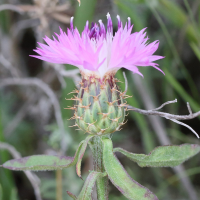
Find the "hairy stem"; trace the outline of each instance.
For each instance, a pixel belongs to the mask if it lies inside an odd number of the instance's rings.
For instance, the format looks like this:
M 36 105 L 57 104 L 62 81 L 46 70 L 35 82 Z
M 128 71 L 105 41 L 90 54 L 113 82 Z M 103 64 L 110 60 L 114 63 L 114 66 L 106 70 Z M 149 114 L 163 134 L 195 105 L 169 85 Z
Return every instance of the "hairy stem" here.
M 56 200 L 62 200 L 62 171 L 61 170 L 57 170 L 56 173 Z
M 92 138 L 90 145 L 92 151 L 93 157 L 93 170 L 99 172 L 105 172 L 105 170 L 103 164 L 103 144 L 100 136 L 96 136 Z M 102 177 L 98 178 L 96 182 L 97 198 L 99 200 L 108 200 L 108 177 L 106 176 L 107 177 Z

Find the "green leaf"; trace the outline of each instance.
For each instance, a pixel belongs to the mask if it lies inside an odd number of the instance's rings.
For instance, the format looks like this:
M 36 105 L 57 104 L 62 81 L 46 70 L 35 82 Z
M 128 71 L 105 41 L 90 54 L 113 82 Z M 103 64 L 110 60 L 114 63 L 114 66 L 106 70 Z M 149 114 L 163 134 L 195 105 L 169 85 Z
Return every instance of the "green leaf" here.
M 165 72 L 166 77 L 165 75 L 166 80 L 172 85 L 172 86 L 176 91 L 185 101 L 190 102 L 190 105 L 192 109 L 196 112 L 200 111 L 199 110 L 199 105 L 200 107 L 199 103 L 194 100 L 188 93 L 185 89 L 180 83 L 178 80 L 176 80 L 168 70 L 166 67 L 164 70 Z
M 93 136 L 94 135 L 89 135 L 83 142 L 82 146 L 79 153 L 77 165 L 76 163 L 76 171 L 78 176 L 81 177 L 81 162 L 86 149 L 87 145 L 89 141 Z
M 11 193 L 10 200 L 18 200 L 17 189 L 15 188 L 14 187 L 11 191 Z
M 146 188 L 135 181 L 131 178 L 118 160 L 114 154 L 113 151 L 112 141 L 109 139 L 103 139 L 104 146 L 103 151 L 103 160 L 104 166 L 110 180 L 125 197 L 131 200 L 158 200 L 158 198 L 150 191 Z
M 145 2 L 145 0 L 128 0 L 132 3 L 144 4 Z M 116 3 L 116 2 L 115 1 L 115 3 Z
M 0 183 L 0 200 L 3 200 L 3 191 Z
M 95 183 L 97 179 L 98 178 L 102 176 L 102 177 L 106 175 L 105 174 L 100 172 L 93 171 L 92 173 L 91 171 L 87 178 L 81 191 L 81 192 L 78 197 L 78 200 L 92 200 L 91 196 L 93 187 L 94 187 Z
M 79 32 L 82 32 L 86 23 L 87 19 L 90 23 L 93 21 L 94 11 L 95 13 L 95 8 L 97 0 L 81 0 L 81 5 L 80 7 L 77 3 L 77 5 L 74 18 L 74 26 L 78 28 Z
M 179 4 L 174 1 L 170 1 L 160 0 L 160 2 L 158 8 L 158 9 L 162 15 L 163 15 L 174 24 L 179 27 L 182 26 L 183 26 L 184 23 L 186 23 L 187 17 L 186 13 L 184 11 Z
M 3 167 L 12 170 L 22 171 L 25 170 L 39 171 L 50 170 L 55 170 L 67 168 L 71 166 L 75 165 L 78 160 L 80 151 L 84 141 L 82 141 L 79 145 L 74 157 L 57 156 L 51 155 L 38 155 L 26 157 L 18 159 L 14 159 L 6 162 L 1 166 Z
M 67 193 L 73 200 L 77 200 L 77 197 L 73 194 L 71 192 L 67 191 Z
M 186 23 L 187 23 L 188 17 L 182 6 L 175 1 L 173 1 L 159 0 L 160 3 L 159 4 L 158 9 L 161 15 L 167 18 L 167 20 L 168 20 L 177 27 L 183 28 Z M 185 31 L 190 42 L 193 42 L 198 43 L 198 40 L 195 28 L 194 28 L 192 23 L 190 23 L 185 27 Z M 145 2 L 151 2 L 149 1 L 145 0 L 147 1 Z
M 23 158 L 10 160 L 3 164 L 3 167 L 12 170 L 30 170 L 35 171 L 52 170 L 56 170 L 65 168 L 71 166 L 70 164 L 73 163 L 73 157 L 58 156 L 48 155 L 37 155 L 33 156 L 25 157 Z
M 193 156 L 200 152 L 200 146 L 196 144 L 182 144 L 184 145 L 176 146 L 177 145 L 169 146 L 160 146 L 156 148 L 151 152 L 147 155 L 141 154 L 136 154 L 128 152 L 122 148 L 118 148 L 114 149 L 114 152 L 119 152 L 123 154 L 128 157 L 131 161 L 137 162 L 138 165 L 142 167 L 174 167 L 179 165 Z
M 191 41 L 190 45 L 192 49 L 196 55 L 199 60 L 200 60 L 200 49 L 196 43 L 192 42 Z

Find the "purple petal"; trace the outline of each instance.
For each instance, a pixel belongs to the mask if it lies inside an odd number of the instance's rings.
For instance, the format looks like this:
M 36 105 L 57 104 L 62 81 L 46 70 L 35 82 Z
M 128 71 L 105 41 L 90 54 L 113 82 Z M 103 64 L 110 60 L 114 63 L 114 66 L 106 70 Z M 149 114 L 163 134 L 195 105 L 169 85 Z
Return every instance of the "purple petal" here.
M 146 35 L 146 27 L 139 32 L 131 33 L 133 27 L 130 17 L 124 27 L 119 16 L 117 16 L 118 24 L 118 30 L 113 37 L 113 27 L 112 20 L 109 13 L 107 15 L 107 32 L 102 20 L 99 20 L 99 25 L 93 22 L 90 30 L 88 20 L 81 35 L 77 28 L 73 26 L 73 17 L 71 18 L 70 25 L 70 29 L 68 28 L 66 34 L 60 27 L 60 34 L 55 33 L 55 38 L 51 39 L 45 36 L 44 40 L 46 44 L 38 43 L 40 47 L 33 50 L 40 55 L 31 55 L 34 57 L 48 62 L 74 65 L 82 69 L 86 69 L 92 71 L 96 71 L 95 73 L 101 72 L 101 76 L 102 76 L 112 69 L 116 71 L 123 67 L 137 74 L 142 75 L 139 71 L 137 66 L 151 66 L 163 73 L 161 69 L 157 67 L 158 65 L 154 62 L 165 57 L 158 55 L 153 55 L 158 48 L 159 44 L 158 40 L 148 43 L 149 38 Z

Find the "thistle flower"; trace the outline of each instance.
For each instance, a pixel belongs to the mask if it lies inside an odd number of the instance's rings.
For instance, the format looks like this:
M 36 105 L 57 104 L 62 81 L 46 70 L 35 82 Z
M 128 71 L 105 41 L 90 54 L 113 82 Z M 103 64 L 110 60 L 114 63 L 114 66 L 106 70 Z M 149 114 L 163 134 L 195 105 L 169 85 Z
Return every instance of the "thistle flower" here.
M 146 35 L 145 28 L 139 32 L 131 33 L 133 27 L 129 18 L 124 28 L 119 16 L 117 16 L 118 22 L 118 30 L 113 37 L 113 27 L 111 18 L 109 14 L 107 14 L 107 31 L 101 20 L 99 20 L 99 25 L 95 23 L 92 23 L 90 29 L 88 20 L 81 36 L 77 28 L 74 28 L 73 23 L 73 17 L 71 18 L 70 29 L 68 29 L 66 34 L 60 27 L 60 35 L 56 34 L 57 38 L 53 37 L 53 41 L 47 37 L 43 38 L 48 45 L 38 43 L 42 47 L 35 50 L 40 56 L 32 56 L 48 62 L 63 64 L 70 64 L 79 68 L 82 76 L 81 87 L 76 98 L 72 98 L 76 101 L 74 108 L 75 112 L 76 125 L 81 129 L 92 134 L 108 134 L 120 129 L 118 128 L 123 124 L 124 118 L 125 95 L 119 91 L 114 76 L 117 71 L 121 68 L 125 68 L 142 76 L 137 66 L 151 66 L 162 72 L 162 71 L 154 61 L 164 58 L 158 55 L 153 55 L 159 45 L 159 41 L 155 41 L 149 44 L 147 42 L 149 38 Z

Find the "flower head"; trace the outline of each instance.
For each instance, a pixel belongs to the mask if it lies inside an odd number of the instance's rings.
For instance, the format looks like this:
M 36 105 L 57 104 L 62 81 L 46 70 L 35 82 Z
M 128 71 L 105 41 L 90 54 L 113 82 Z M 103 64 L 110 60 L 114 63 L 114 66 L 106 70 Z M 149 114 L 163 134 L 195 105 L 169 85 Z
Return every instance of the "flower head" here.
M 83 74 L 95 75 L 101 78 L 103 78 L 105 74 L 110 73 L 114 74 L 121 68 L 125 68 L 142 76 L 142 75 L 139 71 L 138 66 L 151 66 L 162 72 L 157 66 L 159 65 L 153 62 L 164 57 L 157 55 L 153 55 L 158 48 L 159 44 L 158 40 L 151 43 L 147 43 L 149 38 L 146 35 L 145 28 L 139 32 L 131 33 L 133 27 L 129 18 L 124 28 L 119 16 L 117 16 L 118 22 L 118 30 L 113 36 L 113 27 L 111 18 L 109 14 L 107 14 L 107 31 L 101 20 L 99 20 L 99 25 L 93 22 L 90 29 L 89 26 L 88 20 L 82 34 L 79 33 L 78 29 L 73 27 L 73 17 L 71 18 L 70 29 L 68 29 L 66 34 L 60 27 L 60 34 L 55 34 L 58 38 L 53 37 L 53 41 L 46 36 L 44 39 L 47 45 L 39 43 L 40 47 L 35 50 L 40 56 L 32 56 L 42 60 L 54 63 L 65 64 L 69 64 L 77 66 Z

